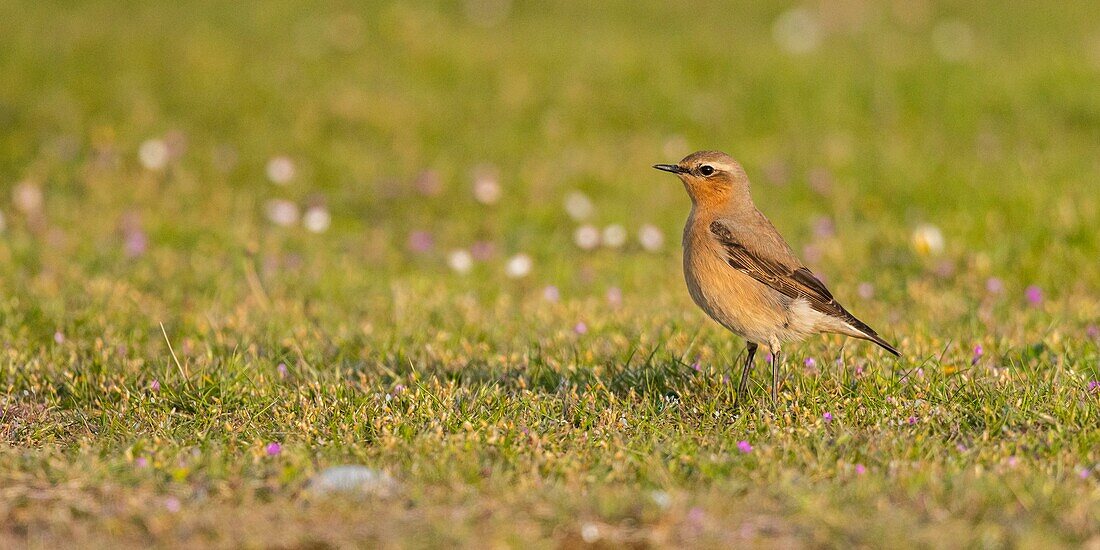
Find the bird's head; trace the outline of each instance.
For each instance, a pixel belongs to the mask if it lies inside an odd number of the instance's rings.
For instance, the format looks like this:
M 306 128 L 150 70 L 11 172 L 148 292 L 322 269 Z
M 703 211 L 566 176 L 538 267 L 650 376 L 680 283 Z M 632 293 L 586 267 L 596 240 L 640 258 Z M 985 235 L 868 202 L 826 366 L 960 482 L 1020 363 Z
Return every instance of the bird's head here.
M 681 180 L 695 205 L 705 208 L 714 208 L 731 207 L 740 204 L 751 204 L 748 187 L 748 178 L 740 164 L 727 154 L 717 151 L 699 151 L 689 155 L 676 164 L 656 164 L 654 168 L 676 174 Z

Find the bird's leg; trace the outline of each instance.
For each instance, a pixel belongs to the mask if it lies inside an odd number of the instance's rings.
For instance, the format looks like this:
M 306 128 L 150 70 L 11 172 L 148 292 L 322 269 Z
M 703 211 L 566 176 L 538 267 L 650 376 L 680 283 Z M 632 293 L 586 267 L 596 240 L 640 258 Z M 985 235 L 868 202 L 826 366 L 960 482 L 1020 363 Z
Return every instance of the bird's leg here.
M 752 366 L 754 357 L 758 347 L 756 343 L 752 342 L 748 342 L 747 347 L 747 358 L 744 364 L 741 375 L 737 391 L 736 402 L 737 406 L 741 404 L 745 396 L 745 391 Z
M 780 359 L 781 353 L 778 346 L 772 346 L 772 383 L 771 394 L 773 406 L 777 404 L 778 398 L 779 374 Z

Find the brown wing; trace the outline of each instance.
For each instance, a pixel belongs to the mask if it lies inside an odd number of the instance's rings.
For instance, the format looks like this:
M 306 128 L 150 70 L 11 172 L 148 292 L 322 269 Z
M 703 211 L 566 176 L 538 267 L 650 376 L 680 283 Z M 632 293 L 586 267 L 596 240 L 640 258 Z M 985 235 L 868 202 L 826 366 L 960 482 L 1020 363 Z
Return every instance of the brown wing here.
M 814 310 L 840 319 L 897 355 L 897 351 L 880 339 L 875 331 L 855 317 L 838 303 L 823 283 L 819 280 L 804 266 L 774 258 L 770 258 L 755 251 L 746 244 L 738 240 L 726 226 L 718 220 L 710 224 L 711 232 L 726 251 L 728 265 L 748 275 L 759 282 L 788 297 L 805 299 Z

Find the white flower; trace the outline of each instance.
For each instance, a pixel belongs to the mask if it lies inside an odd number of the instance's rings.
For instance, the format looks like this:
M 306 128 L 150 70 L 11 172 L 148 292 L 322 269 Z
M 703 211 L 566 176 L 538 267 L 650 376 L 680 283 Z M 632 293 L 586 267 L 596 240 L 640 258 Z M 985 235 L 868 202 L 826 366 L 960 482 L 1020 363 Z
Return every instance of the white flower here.
M 943 234 L 938 227 L 930 224 L 922 224 L 915 229 L 912 238 L 912 245 L 918 254 L 924 256 L 937 255 L 943 252 L 945 242 Z
M 462 249 L 457 249 L 450 252 L 447 258 L 447 262 L 451 269 L 458 273 L 463 274 L 467 273 L 473 268 L 473 258 L 469 251 Z
M 138 154 L 140 162 L 145 169 L 158 171 L 163 169 L 167 164 L 169 157 L 169 149 L 166 143 L 160 139 L 150 139 L 143 142 L 139 147 Z
M 642 247 L 647 251 L 654 252 L 660 250 L 664 244 L 664 236 L 662 231 L 657 227 L 651 224 L 644 224 L 639 230 L 638 235 L 638 239 Z
M 495 170 L 489 167 L 483 167 L 476 170 L 474 177 L 473 192 L 475 198 L 479 203 L 487 205 L 495 204 L 501 198 L 502 190 Z
M 804 54 L 809 53 L 817 49 L 821 41 L 821 26 L 817 14 L 804 6 L 787 10 L 777 18 L 772 29 L 773 39 L 782 49 L 791 54 Z
M 506 275 L 511 278 L 521 278 L 527 276 L 530 272 L 533 266 L 532 258 L 525 254 L 521 253 L 513 256 L 508 260 L 505 269 Z
M 331 221 L 331 215 L 325 207 L 321 206 L 313 206 L 307 209 L 303 217 L 303 224 L 307 230 L 316 233 L 321 233 L 325 231 L 330 227 Z
M 568 215 L 575 220 L 580 221 L 588 218 L 594 213 L 594 205 L 587 195 L 579 191 L 575 191 L 567 194 L 564 201 L 564 207 Z
M 294 162 L 289 157 L 283 156 L 278 156 L 269 160 L 266 166 L 266 175 L 271 182 L 280 185 L 285 185 L 294 179 L 297 171 Z
M 581 538 L 585 543 L 592 544 L 599 541 L 601 535 L 599 528 L 596 524 L 587 521 L 581 528 Z
M 615 223 L 604 228 L 602 235 L 603 244 L 608 247 L 614 248 L 618 248 L 624 245 L 628 236 L 626 229 L 621 225 Z
M 577 246 L 584 250 L 590 250 L 599 245 L 600 235 L 600 231 L 596 227 L 589 224 L 585 224 L 578 227 L 574 233 L 574 241 Z
M 43 202 L 43 194 L 40 188 L 30 181 L 24 181 L 16 185 L 13 191 L 13 203 L 19 210 L 27 214 L 34 214 L 41 210 Z
M 282 199 L 272 199 L 267 202 L 265 208 L 268 219 L 274 224 L 285 227 L 295 224 L 299 218 L 299 209 L 297 205 L 290 201 Z

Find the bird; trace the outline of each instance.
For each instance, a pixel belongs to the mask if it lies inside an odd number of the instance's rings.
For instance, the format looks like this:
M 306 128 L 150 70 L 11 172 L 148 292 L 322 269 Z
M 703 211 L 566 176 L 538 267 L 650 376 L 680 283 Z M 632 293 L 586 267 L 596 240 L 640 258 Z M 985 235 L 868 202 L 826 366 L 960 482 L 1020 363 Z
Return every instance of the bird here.
M 836 333 L 873 342 L 898 358 L 899 351 L 841 305 L 821 280 L 796 257 L 791 248 L 769 220 L 756 206 L 751 196 L 749 179 L 743 167 L 728 154 L 718 151 L 697 151 L 675 164 L 656 164 L 654 168 L 678 175 L 693 203 L 683 233 L 683 271 L 691 298 L 706 314 L 723 327 L 745 339 L 748 353 L 738 384 L 736 403 L 742 403 L 756 350 L 762 345 L 770 349 L 772 377 L 771 394 L 773 406 L 777 401 L 782 347 L 786 344 L 799 342 L 815 334 Z

